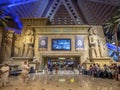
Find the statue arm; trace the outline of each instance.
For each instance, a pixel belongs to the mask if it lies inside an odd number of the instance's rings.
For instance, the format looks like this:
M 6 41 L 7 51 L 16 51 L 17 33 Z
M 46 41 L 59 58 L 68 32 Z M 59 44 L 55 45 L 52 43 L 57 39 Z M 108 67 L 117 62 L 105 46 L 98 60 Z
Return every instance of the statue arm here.
M 34 44 L 34 36 L 32 36 L 31 44 Z
M 25 36 L 22 42 L 22 44 L 26 44 L 26 36 Z
M 93 37 L 89 36 L 89 43 L 92 44 L 93 43 L 93 39 L 92 41 Z

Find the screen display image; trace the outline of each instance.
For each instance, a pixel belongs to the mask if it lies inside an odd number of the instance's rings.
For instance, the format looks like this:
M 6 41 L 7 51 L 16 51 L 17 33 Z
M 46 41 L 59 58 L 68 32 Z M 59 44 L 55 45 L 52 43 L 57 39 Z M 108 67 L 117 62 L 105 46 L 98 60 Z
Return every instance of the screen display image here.
M 71 39 L 52 39 L 52 50 L 71 50 Z

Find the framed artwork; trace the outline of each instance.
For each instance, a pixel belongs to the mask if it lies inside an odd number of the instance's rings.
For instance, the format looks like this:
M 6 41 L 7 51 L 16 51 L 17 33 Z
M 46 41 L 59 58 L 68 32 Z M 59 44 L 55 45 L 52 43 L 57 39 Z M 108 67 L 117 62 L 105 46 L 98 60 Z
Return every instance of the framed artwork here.
M 48 37 L 46 36 L 41 36 L 39 39 L 39 49 L 42 50 L 47 50 L 48 41 Z
M 75 49 L 78 50 L 84 50 L 84 37 L 80 36 L 75 36 Z

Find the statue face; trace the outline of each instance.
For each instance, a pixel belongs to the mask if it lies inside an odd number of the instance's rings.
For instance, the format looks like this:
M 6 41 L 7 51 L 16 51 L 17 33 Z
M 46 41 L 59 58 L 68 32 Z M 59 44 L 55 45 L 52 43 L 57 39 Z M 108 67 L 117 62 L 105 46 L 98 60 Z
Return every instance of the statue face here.
M 28 30 L 24 33 L 27 35 L 29 35 L 31 32 L 31 30 Z
M 27 30 L 25 34 L 28 35 L 33 35 L 33 30 Z
M 90 36 L 91 35 L 93 34 L 91 29 L 89 32 Z
M 90 35 L 94 35 L 92 34 L 96 35 L 96 31 L 93 29 L 92 28 L 89 32 Z

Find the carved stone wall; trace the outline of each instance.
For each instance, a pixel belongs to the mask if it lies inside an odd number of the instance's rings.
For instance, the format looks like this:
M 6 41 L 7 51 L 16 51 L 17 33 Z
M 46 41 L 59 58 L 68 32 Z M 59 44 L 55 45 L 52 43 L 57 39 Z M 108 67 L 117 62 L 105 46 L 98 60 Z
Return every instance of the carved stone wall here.
M 35 45 L 34 43 L 35 56 L 37 59 L 38 60 L 41 62 L 43 58 L 43 57 L 48 56 L 46 57 L 51 57 L 52 55 L 52 57 L 56 56 L 54 57 L 59 56 L 57 57 L 62 56 L 79 56 L 80 58 L 80 62 L 84 62 L 84 61 L 88 60 L 89 56 L 88 35 L 88 28 L 89 30 L 90 26 L 76 26 L 78 25 L 74 26 L 69 25 L 65 26 L 61 25 L 62 26 L 57 25 L 59 26 L 45 26 L 33 27 L 35 30 Z M 70 38 L 71 40 L 71 50 L 69 51 L 53 51 L 51 47 L 53 46 L 51 46 L 52 42 L 51 43 L 52 39 L 58 39 L 56 38 L 60 39 L 65 38 Z M 84 37 L 84 50 L 76 50 L 75 47 L 75 36 L 77 36 L 78 35 Z M 40 37 L 45 37 L 43 36 L 48 37 L 48 41 L 47 50 L 40 50 L 38 44 L 39 46 L 39 41 Z
M 1 26 L 0 29 L 0 50 L 1 52 L 1 48 L 2 38 L 3 28 Z
M 2 36 L 1 47 L 1 51 L 0 58 L 1 62 L 5 62 L 10 60 L 9 59 L 11 58 L 12 47 L 13 41 L 13 32 L 11 31 L 5 31 L 3 30 Z
M 13 32 L 11 32 L 5 31 L 2 37 L 3 39 L 2 43 L 3 42 L 1 46 L 2 46 L 2 54 L 3 60 L 10 59 L 8 58 L 15 57 L 19 57 L 20 59 L 25 58 L 33 58 L 35 57 L 40 64 L 44 58 L 43 57 L 51 57 L 67 56 L 71 56 L 80 57 L 79 60 L 81 63 L 86 62 L 90 62 L 91 57 L 92 58 L 90 54 L 90 45 L 89 38 L 90 30 L 93 30 L 97 36 L 98 40 L 99 38 L 98 45 L 100 51 L 100 43 L 104 49 L 103 54 L 105 56 L 101 57 L 95 57 L 98 58 L 108 57 L 108 51 L 106 45 L 105 36 L 104 38 L 103 30 L 101 26 L 97 26 L 81 25 L 45 25 L 46 21 L 47 22 L 45 19 L 44 24 L 38 25 L 39 24 L 34 25 L 33 23 L 35 22 L 39 22 L 39 20 L 35 19 L 29 19 L 31 20 L 24 19 L 23 21 L 24 26 L 21 34 L 13 34 Z M 69 51 L 53 51 L 51 48 L 52 39 L 56 39 L 57 38 L 61 39 L 63 38 L 67 38 L 71 39 L 71 50 Z M 82 50 L 76 50 L 75 45 L 75 38 L 76 36 L 80 36 L 84 38 L 84 49 Z M 47 44 L 47 48 L 46 50 L 42 50 L 39 48 L 40 38 L 43 37 L 47 37 L 48 39 Z M 31 26 L 29 26 L 27 25 L 31 23 L 32 23 Z M 27 55 L 28 52 L 32 54 Z M 26 52 L 27 53 L 23 54 L 25 50 Z M 8 43 L 6 45 L 5 41 L 6 42 Z M 24 43 L 27 42 L 27 44 Z M 27 50 L 25 49 L 28 48 Z M 8 39 L 6 39 L 7 37 Z M 7 41 L 5 40 L 9 40 Z M 27 22 L 28 21 L 30 22 Z M 28 46 L 25 46 L 26 45 Z

